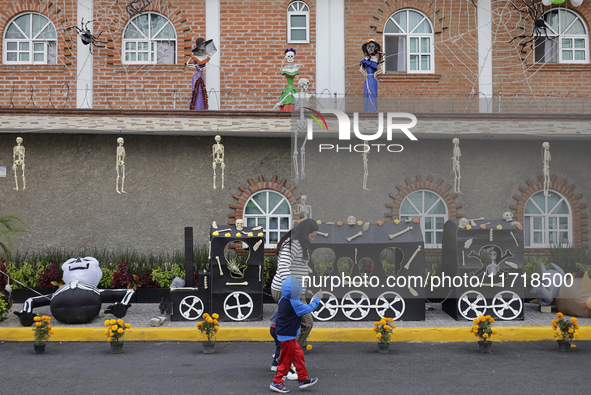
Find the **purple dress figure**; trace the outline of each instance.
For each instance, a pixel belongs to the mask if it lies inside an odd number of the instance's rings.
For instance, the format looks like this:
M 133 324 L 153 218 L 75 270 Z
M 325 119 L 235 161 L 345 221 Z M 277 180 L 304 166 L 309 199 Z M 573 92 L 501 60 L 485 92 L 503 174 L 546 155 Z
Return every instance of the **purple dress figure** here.
M 211 40 L 206 41 L 202 38 L 198 38 L 196 42 L 196 48 L 192 50 L 192 54 L 187 62 L 187 65 L 195 65 L 196 71 L 192 78 L 192 94 L 190 104 L 190 110 L 208 110 L 208 99 L 204 79 L 204 75 L 203 73 L 208 63 L 211 59 L 206 52 L 206 46 L 213 41 Z
M 360 62 L 360 70 L 366 77 L 364 84 L 364 112 L 378 112 L 378 83 L 374 76 L 380 73 L 379 65 L 383 62 L 383 55 L 379 44 L 372 39 L 371 39 L 361 46 L 366 57 Z

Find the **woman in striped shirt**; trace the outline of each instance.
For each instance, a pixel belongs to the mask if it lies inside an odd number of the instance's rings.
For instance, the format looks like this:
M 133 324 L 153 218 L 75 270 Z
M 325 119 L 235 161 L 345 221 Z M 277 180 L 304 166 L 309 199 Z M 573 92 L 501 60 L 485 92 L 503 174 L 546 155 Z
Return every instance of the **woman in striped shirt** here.
M 289 276 L 294 276 L 299 280 L 302 285 L 302 293 L 300 299 L 305 303 L 306 285 L 303 280 L 303 276 L 308 276 L 310 271 L 308 264 L 311 253 L 311 242 L 317 234 L 318 226 L 315 220 L 311 219 L 306 219 L 299 223 L 286 234 L 282 237 L 277 246 L 276 254 L 278 255 L 278 259 L 277 270 L 271 286 L 271 291 L 274 299 L 277 303 L 281 298 L 281 287 L 284 280 Z M 311 313 L 302 316 L 302 321 L 300 334 L 297 339 L 298 343 L 303 350 L 307 338 L 313 327 L 313 319 Z

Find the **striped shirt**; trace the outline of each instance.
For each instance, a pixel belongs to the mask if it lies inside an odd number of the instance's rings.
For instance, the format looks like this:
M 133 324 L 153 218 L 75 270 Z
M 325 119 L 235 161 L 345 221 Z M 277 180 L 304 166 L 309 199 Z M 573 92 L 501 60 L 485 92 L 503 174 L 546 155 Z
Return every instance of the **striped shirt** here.
M 305 293 L 306 289 L 303 282 L 303 277 L 309 275 L 308 263 L 303 258 L 303 250 L 299 241 L 294 239 L 290 255 L 290 245 L 291 241 L 289 240 L 284 243 L 279 253 L 276 273 L 272 282 L 271 288 L 277 291 L 281 291 L 281 287 L 284 280 L 289 276 L 294 276 L 299 280 L 302 286 L 302 292 Z

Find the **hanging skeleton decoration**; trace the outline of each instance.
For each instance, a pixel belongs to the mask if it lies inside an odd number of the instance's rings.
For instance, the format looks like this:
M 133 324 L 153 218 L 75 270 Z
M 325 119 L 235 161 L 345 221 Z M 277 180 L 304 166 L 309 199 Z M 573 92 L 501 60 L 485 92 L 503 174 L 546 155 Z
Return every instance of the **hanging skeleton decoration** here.
M 13 165 L 12 167 L 14 175 L 16 187 L 14 189 L 18 191 L 19 189 L 17 174 L 17 168 L 20 166 L 22 170 L 22 174 L 23 190 L 26 190 L 25 169 L 25 147 L 21 145 L 23 141 L 22 137 L 17 137 L 16 141 L 17 145 L 13 149 Z
M 550 151 L 549 150 L 550 146 L 548 142 L 544 142 L 542 145 L 543 149 L 543 174 L 544 182 L 543 184 L 544 196 L 549 196 L 550 173 L 549 172 L 549 163 L 551 159 Z
M 302 195 L 300 198 L 300 202 L 298 205 L 298 213 L 304 216 L 303 217 L 302 219 L 308 219 L 312 218 L 312 210 L 311 205 L 307 204 L 306 203 L 307 199 L 307 195 Z
M 125 155 L 126 157 L 125 149 L 123 146 L 125 140 L 121 137 L 117 139 L 117 147 L 116 158 L 117 156 L 116 163 L 117 180 L 116 189 L 117 193 L 121 194 L 122 193 L 127 193 L 124 191 L 125 175 Z M 119 191 L 119 182 L 121 179 L 121 191 Z
M 365 190 L 370 190 L 367 188 L 368 172 L 368 155 L 370 148 L 368 142 L 369 141 L 364 141 L 363 163 L 364 167 L 363 188 Z
M 290 98 L 293 97 L 295 100 L 296 109 L 299 109 L 300 115 L 294 133 L 294 151 L 292 156 L 295 174 L 294 177 L 294 182 L 297 184 L 300 180 L 304 180 L 305 176 L 305 148 L 308 137 L 307 133 L 301 147 L 301 174 L 298 164 L 298 133 L 307 127 L 307 123 L 304 117 L 304 110 L 310 108 L 310 98 L 312 97 L 317 98 L 316 95 L 310 93 L 309 88 L 309 80 L 302 78 L 297 82 L 301 92 L 295 94 L 291 92 L 287 93 L 283 99 L 273 107 L 273 111 L 276 109 Z M 310 119 L 309 122 L 313 122 Z
M 459 139 L 455 137 L 452 141 L 454 145 L 453 151 L 452 162 L 452 166 L 454 174 L 454 193 L 461 193 L 460 186 L 461 178 L 460 167 L 460 163 L 461 151 L 459 147 Z
M 225 158 L 224 146 L 220 143 L 221 139 L 221 136 L 217 135 L 215 137 L 216 144 L 212 146 L 213 155 L 212 153 L 213 159 L 213 189 L 217 189 L 216 184 L 216 169 L 217 165 L 220 165 L 222 173 L 221 176 L 222 181 L 221 188 L 224 189 L 224 177 L 225 167 L 224 156 Z
M 105 313 L 112 314 L 119 319 L 125 316 L 128 308 L 131 307 L 130 300 L 134 293 L 134 289 L 97 289 L 98 285 L 102 276 L 102 272 L 96 259 L 92 257 L 74 258 L 68 260 L 62 265 L 64 285 L 51 295 L 43 295 L 26 299 L 23 308 L 20 312 L 15 312 L 23 326 L 33 326 L 34 318 L 37 314 L 33 313 L 33 308 L 49 305 L 53 316 L 59 321 L 68 324 L 82 324 L 87 323 L 93 319 L 99 314 L 102 303 L 108 303 L 118 299 L 122 301 L 106 307 Z
M 99 36 L 94 36 L 88 27 L 88 24 L 92 23 L 94 20 L 89 21 L 85 23 L 82 17 L 80 27 L 75 25 L 65 29 L 65 31 L 75 28 L 79 37 L 84 45 L 88 45 L 90 53 L 92 54 L 92 45 L 99 48 L 103 48 L 105 47 L 97 44 L 106 42 L 98 40 L 102 32 L 97 35 Z

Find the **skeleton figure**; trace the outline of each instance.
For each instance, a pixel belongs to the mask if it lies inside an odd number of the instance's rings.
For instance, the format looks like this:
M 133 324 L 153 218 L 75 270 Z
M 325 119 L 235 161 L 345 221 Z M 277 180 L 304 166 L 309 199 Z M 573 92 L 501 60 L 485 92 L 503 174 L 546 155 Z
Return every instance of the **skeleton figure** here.
M 301 148 L 301 176 L 300 173 L 298 163 L 298 134 L 300 130 L 304 130 L 307 125 L 304 115 L 304 110 L 310 106 L 310 98 L 312 97 L 317 98 L 316 95 L 309 93 L 309 80 L 302 78 L 297 82 L 300 89 L 299 93 L 295 93 L 290 92 L 278 103 L 273 107 L 273 111 L 290 98 L 293 97 L 296 102 L 295 104 L 297 109 L 299 109 L 300 115 L 294 135 L 295 143 L 294 142 L 293 162 L 295 171 L 294 182 L 297 183 L 305 178 L 305 146 L 308 138 L 307 133 Z
M 455 137 L 452 141 L 454 145 L 453 151 L 452 162 L 452 166 L 454 174 L 454 193 L 461 193 L 460 188 L 461 177 L 460 170 L 460 163 L 461 151 L 459 147 L 459 139 Z
M 116 164 L 117 180 L 116 190 L 119 194 L 127 192 L 124 191 L 125 173 L 125 149 L 123 146 L 125 140 L 121 137 L 117 139 L 118 146 L 117 147 L 116 160 Z M 121 192 L 119 190 L 119 182 L 121 178 Z M 120 171 L 122 176 L 120 176 Z
M 549 148 L 550 147 L 548 142 L 544 142 L 542 145 L 543 149 L 543 172 L 544 182 L 543 186 L 544 192 L 544 196 L 549 196 L 550 173 L 549 172 L 549 162 L 551 159 Z
M 288 97 L 289 93 L 296 94 L 297 90 L 293 85 L 294 80 L 295 76 L 299 74 L 300 64 L 295 64 L 294 61 L 296 53 L 296 50 L 292 48 L 285 49 L 285 55 L 282 62 L 281 67 L 281 74 L 285 75 L 287 84 L 282 93 L 280 97 L 280 101 L 284 101 L 280 109 L 282 111 L 291 111 L 295 108 L 293 104 L 294 100 L 292 96 Z
M 224 156 L 225 156 L 224 147 L 220 142 L 221 140 L 221 136 L 217 135 L 215 137 L 216 144 L 212 145 L 213 167 L 213 189 L 217 189 L 216 184 L 216 169 L 217 165 L 220 165 L 222 173 L 221 175 L 222 181 L 221 189 L 224 189 L 224 173 L 225 169 Z
M 370 190 L 367 188 L 368 170 L 368 154 L 370 149 L 369 145 L 367 141 L 364 141 L 364 147 L 363 158 L 364 170 L 363 185 L 363 189 L 366 190 Z
M 512 222 L 513 220 L 513 214 L 510 212 L 507 212 L 503 213 L 503 219 L 507 222 Z
M 14 189 L 18 191 L 19 189 L 17 174 L 17 167 L 21 165 L 22 171 L 23 190 L 26 190 L 25 169 L 25 147 L 21 145 L 23 141 L 22 137 L 17 137 L 16 141 L 18 145 L 13 148 L 13 164 L 12 169 L 13 169 L 16 187 Z
M 497 251 L 493 250 L 492 249 L 489 253 L 490 259 L 491 259 L 491 263 L 486 267 L 486 274 L 488 275 L 492 275 L 494 276 L 498 274 L 499 268 L 498 264 L 496 263 L 497 257 Z
M 298 205 L 298 212 L 299 214 L 303 214 L 303 219 L 308 219 L 312 218 L 312 210 L 311 205 L 307 204 L 306 203 L 307 199 L 307 195 L 302 195 L 300 198 L 300 202 Z

